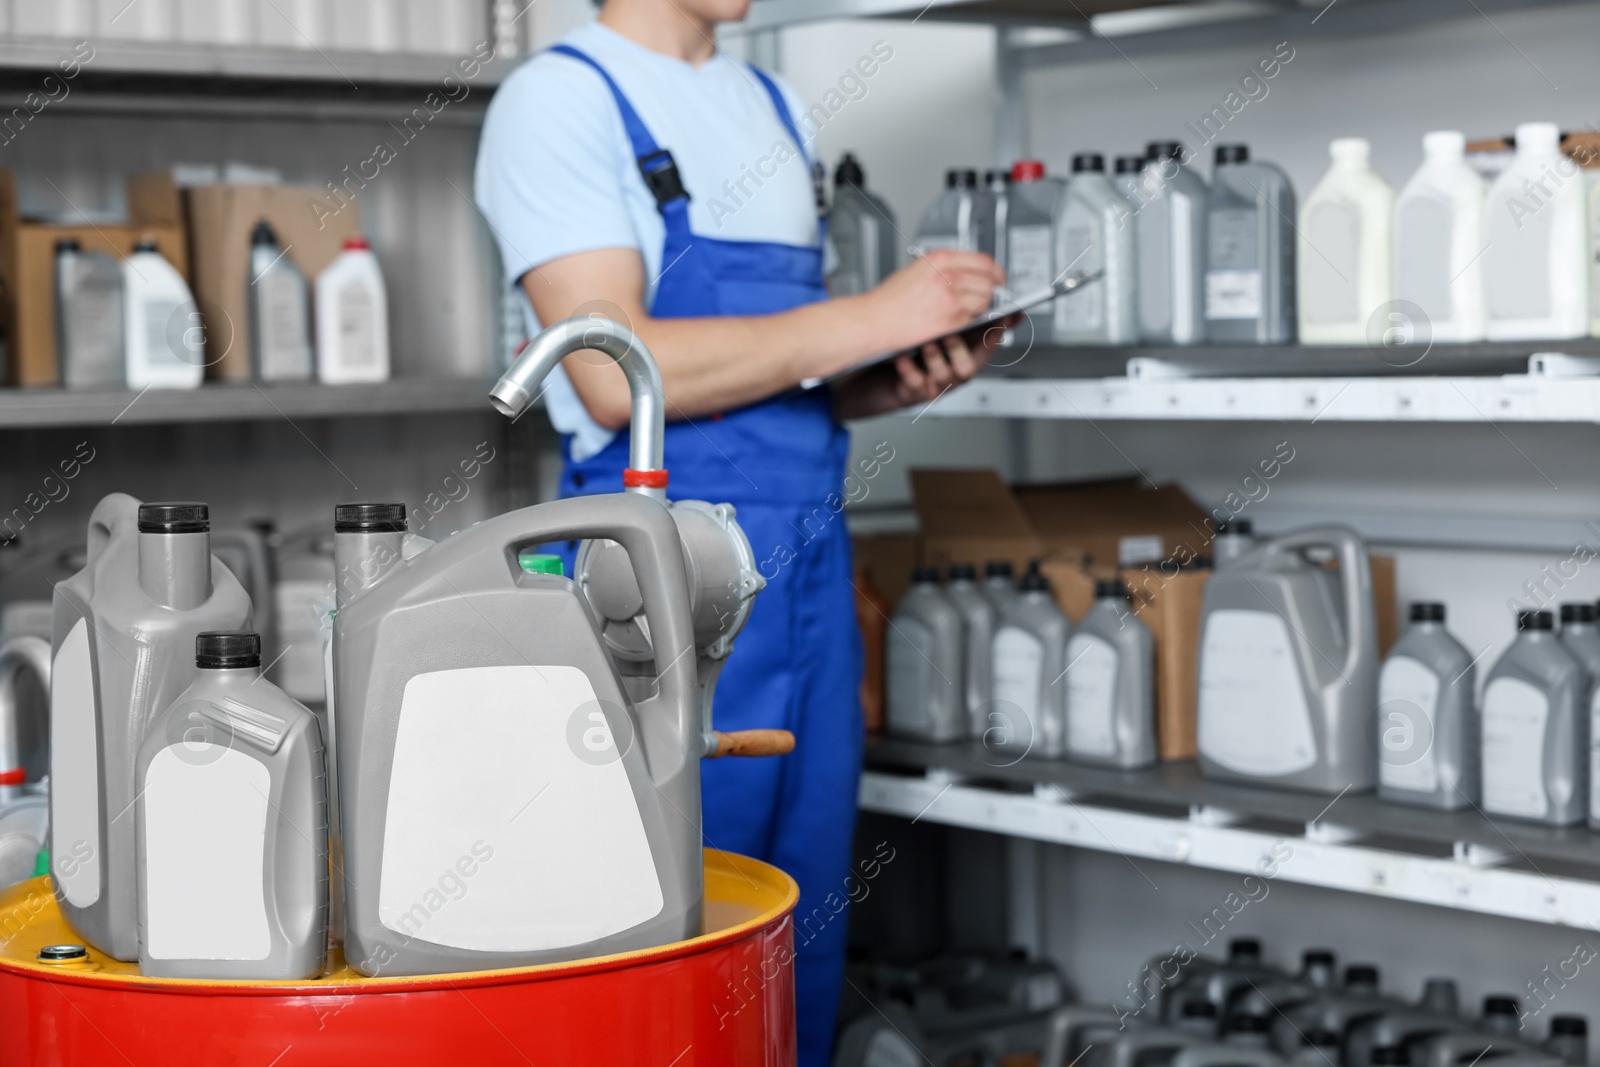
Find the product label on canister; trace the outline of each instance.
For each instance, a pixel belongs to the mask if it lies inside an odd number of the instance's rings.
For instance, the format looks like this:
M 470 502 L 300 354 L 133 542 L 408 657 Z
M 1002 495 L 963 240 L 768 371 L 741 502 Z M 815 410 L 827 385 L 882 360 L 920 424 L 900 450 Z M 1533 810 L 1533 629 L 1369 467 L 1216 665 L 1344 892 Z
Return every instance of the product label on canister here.
M 1255 207 L 1216 208 L 1209 215 L 1208 273 L 1206 279 L 1205 315 L 1209 319 L 1256 319 L 1262 315 L 1262 287 L 1258 245 L 1259 217 Z
M 1549 805 L 1544 779 L 1544 747 L 1549 715 L 1548 694 L 1519 678 L 1501 677 L 1491 680 L 1484 693 L 1482 714 L 1482 772 L 1483 806 L 1487 813 L 1537 818 L 1545 816 Z
M 1009 229 L 1008 234 L 1006 274 L 1008 287 L 1012 293 L 1021 296 L 1045 289 L 1054 281 L 1051 252 L 1052 234 L 1049 225 L 1019 225 Z
M 1029 748 L 1043 735 L 1042 700 L 1044 650 L 1042 642 L 1030 632 L 1015 626 L 1001 626 L 993 640 L 993 704 L 990 727 L 984 738 L 986 746 Z M 996 722 L 997 717 L 1007 721 Z
M 1379 681 L 1379 779 L 1385 787 L 1430 794 L 1439 788 L 1438 754 L 1436 747 L 1436 713 L 1440 682 L 1437 674 L 1411 656 L 1393 656 L 1383 665 Z
M 1058 258 L 1064 271 L 1075 273 L 1102 269 L 1104 258 L 1101 220 L 1089 206 L 1074 198 L 1069 198 L 1062 215 L 1058 253 Z M 1104 283 L 1087 285 L 1056 299 L 1054 329 L 1064 333 L 1085 333 L 1102 329 L 1105 321 L 1104 306 L 1106 287 Z
M 1114 714 L 1118 655 L 1110 644 L 1098 636 L 1080 633 L 1072 637 L 1067 645 L 1067 745 L 1069 753 L 1108 758 L 1116 754 Z
M 1260 317 L 1262 309 L 1262 278 L 1259 269 L 1240 270 L 1211 270 L 1206 276 L 1206 317 L 1215 320 L 1253 320 Z
M 52 876 L 70 905 L 81 907 L 93 905 L 100 897 L 102 843 L 100 835 L 100 791 L 95 681 L 86 619 L 78 618 L 54 656 L 50 692 L 51 722 L 51 825 Z
M 930 628 L 915 618 L 898 617 L 891 621 L 886 640 L 886 689 L 888 696 L 887 714 L 889 727 L 897 733 L 925 736 L 932 733 L 931 703 L 933 692 L 930 676 L 934 669 L 934 636 Z
M 1274 612 L 1227 609 L 1212 612 L 1206 619 L 1200 656 L 1198 744 L 1202 754 L 1236 774 L 1276 778 L 1308 769 L 1317 763 L 1317 745 L 1296 650 L 1284 618 Z
M 1307 214 L 1304 236 L 1306 245 L 1315 251 L 1298 259 L 1302 284 L 1299 291 L 1301 313 L 1304 323 L 1312 325 L 1346 325 L 1356 323 L 1359 316 L 1356 284 L 1360 274 L 1360 214 L 1355 204 L 1342 198 L 1316 203 Z
M 351 282 L 342 288 L 337 296 L 339 344 L 345 365 L 351 368 L 371 368 L 377 361 L 377 350 L 375 334 L 375 311 L 373 297 L 366 287 L 356 282 Z
M 1398 206 L 1395 220 L 1394 287 L 1396 298 L 1410 301 L 1421 307 L 1434 329 L 1452 322 L 1455 317 L 1451 289 L 1452 278 L 1464 268 L 1456 269 L 1452 260 L 1454 213 L 1448 200 L 1431 196 L 1420 196 L 1403 202 Z
M 1484 245 L 1492 251 L 1483 256 L 1484 291 L 1489 320 L 1515 320 L 1546 319 L 1555 313 L 1552 298 L 1552 270 L 1557 219 L 1563 212 L 1554 202 L 1527 211 L 1503 197 L 1490 199 L 1485 208 Z

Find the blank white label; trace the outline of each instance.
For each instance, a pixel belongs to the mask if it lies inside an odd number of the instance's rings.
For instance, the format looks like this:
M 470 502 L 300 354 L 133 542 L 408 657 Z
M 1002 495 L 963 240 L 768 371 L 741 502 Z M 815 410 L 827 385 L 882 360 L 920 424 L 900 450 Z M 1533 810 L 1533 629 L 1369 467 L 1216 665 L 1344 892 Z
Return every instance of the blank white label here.
M 1030 293 L 1045 289 L 1055 281 L 1051 255 L 1052 233 L 1048 225 L 1013 226 L 1008 232 L 1006 273 L 1008 288 L 1014 293 Z
M 71 906 L 87 907 L 99 900 L 102 844 L 99 818 L 100 794 L 97 721 L 93 669 L 89 648 L 86 619 L 77 619 L 53 659 L 51 693 L 51 855 L 53 876 Z
M 1111 758 L 1116 752 L 1113 718 L 1118 655 L 1110 644 L 1100 637 L 1089 634 L 1078 634 L 1071 638 L 1067 647 L 1067 744 L 1070 753 Z
M 1482 721 L 1482 777 L 1484 809 L 1490 813 L 1536 818 L 1544 816 L 1549 808 L 1544 779 L 1543 754 L 1549 711 L 1548 697 L 1542 690 L 1518 678 L 1501 677 L 1490 682 L 1484 694 Z
M 1262 305 L 1261 271 L 1256 269 L 1242 270 L 1211 270 L 1206 277 L 1206 315 L 1208 319 L 1219 320 L 1255 319 L 1260 317 Z
M 1288 775 L 1311 768 L 1317 760 L 1317 745 L 1294 647 L 1286 622 L 1274 612 L 1227 609 L 1212 612 L 1206 620 L 1200 658 L 1198 742 L 1202 754 L 1237 774 L 1267 777 Z
M 932 689 L 930 674 L 933 670 L 934 638 L 931 629 L 914 618 L 898 617 L 892 621 L 887 635 L 886 660 L 886 686 L 890 726 L 898 732 L 925 733 L 932 731 L 931 711 Z
M 358 282 L 351 282 L 343 287 L 337 295 L 339 345 L 343 363 L 348 368 L 370 368 L 377 362 L 377 353 L 375 333 L 375 303 L 369 290 Z
M 1411 656 L 1393 656 L 1383 665 L 1379 680 L 1379 778 L 1383 786 L 1432 794 L 1439 786 L 1436 716 L 1437 702 L 1440 686 L 1437 674 Z
M 380 922 L 390 930 L 434 944 L 491 952 L 526 952 L 582 946 L 634 927 L 660 914 L 665 900 L 653 856 L 623 760 L 593 760 L 594 753 L 616 745 L 587 675 L 572 665 L 523 665 L 456 669 L 415 675 L 405 686 L 395 742 L 378 896 Z M 587 708 L 600 717 L 584 732 L 587 759 L 580 757 L 568 737 L 569 720 Z M 470 877 L 456 873 L 463 856 L 475 861 Z
M 991 730 L 1004 728 L 1004 736 L 997 735 L 992 739 L 999 744 L 1028 745 L 1041 736 L 1042 726 L 1041 716 L 1042 678 L 1044 651 L 1042 642 L 1030 632 L 1014 626 L 1002 626 L 993 640 L 993 676 L 994 714 L 1008 716 L 1012 721 L 1002 724 L 991 720 Z
M 1309 210 L 1304 237 L 1308 251 L 1300 256 L 1302 276 L 1301 312 L 1306 324 L 1333 325 L 1356 323 L 1358 318 L 1356 286 L 1360 267 L 1360 212 L 1354 203 L 1340 199 L 1320 202 Z
M 261 960 L 271 953 L 265 883 L 265 839 L 269 813 L 270 771 L 263 763 L 238 750 L 201 741 L 169 745 L 154 756 L 144 778 L 145 847 L 144 950 L 153 959 L 198 960 Z

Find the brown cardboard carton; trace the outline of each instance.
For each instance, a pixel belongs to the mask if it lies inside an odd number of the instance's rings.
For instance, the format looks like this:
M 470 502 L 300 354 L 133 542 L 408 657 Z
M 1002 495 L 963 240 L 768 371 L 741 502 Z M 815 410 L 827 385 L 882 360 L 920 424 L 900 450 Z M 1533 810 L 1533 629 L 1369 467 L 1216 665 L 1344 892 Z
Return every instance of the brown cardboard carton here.
M 919 540 L 916 534 L 876 534 L 858 536 L 853 539 L 855 562 L 866 570 L 877 590 L 890 605 L 896 605 L 909 587 L 911 571 L 917 565 L 919 557 Z
M 1135 478 L 1103 481 L 1015 487 L 1015 499 L 1047 555 L 1081 555 L 1107 567 L 1155 562 L 1171 558 L 1188 559 L 1207 554 L 1210 536 L 1206 513 L 1176 484 L 1153 487 Z
M 187 246 L 175 188 L 167 175 L 136 175 L 128 182 L 128 200 L 132 221 L 126 224 L 90 223 L 69 226 L 22 219 L 15 174 L 11 168 L 0 168 L 0 272 L 6 281 L 1 312 L 6 323 L 10 354 L 6 376 L 10 384 L 28 386 L 59 385 L 55 330 L 55 245 L 60 239 L 75 238 L 84 250 L 104 253 L 120 260 L 128 256 L 142 237 L 152 238 L 160 251 L 184 276 L 189 277 Z
M 193 187 L 185 193 L 193 256 L 196 298 L 206 325 L 208 377 L 240 381 L 251 377 L 247 300 L 250 239 L 256 224 L 264 219 L 273 227 L 279 246 L 311 284 L 342 250 L 344 238 L 360 234 L 359 210 L 353 202 L 335 214 L 323 210 L 320 221 L 309 205 L 321 203 L 322 191 L 312 187 L 261 185 L 218 185 Z
M 1039 541 L 1012 493 L 996 471 L 981 469 L 921 469 L 910 471 L 914 502 L 921 526 L 921 562 L 944 569 L 953 563 L 973 563 L 982 574 L 983 565 L 990 560 L 1009 560 L 1019 573 L 1041 553 Z

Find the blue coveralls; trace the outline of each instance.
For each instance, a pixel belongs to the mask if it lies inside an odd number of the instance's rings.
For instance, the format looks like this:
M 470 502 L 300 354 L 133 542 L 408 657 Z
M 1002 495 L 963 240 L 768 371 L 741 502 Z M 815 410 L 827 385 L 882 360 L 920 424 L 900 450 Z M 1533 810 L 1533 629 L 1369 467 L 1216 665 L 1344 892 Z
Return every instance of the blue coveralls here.
M 841 508 L 849 434 L 833 417 L 828 389 L 790 392 L 725 414 L 668 422 L 664 446 L 670 497 L 733 503 L 767 582 L 725 666 L 715 694 L 714 723 L 719 730 L 778 728 L 793 731 L 798 746 L 788 757 L 708 760 L 702 763 L 705 844 L 752 856 L 779 866 L 797 880 L 801 895 L 795 926 L 798 1042 L 800 1067 L 826 1067 L 843 974 L 851 848 L 862 746 L 859 688 L 862 656 L 851 581 L 851 546 Z M 619 87 L 596 61 L 569 45 L 552 49 L 596 69 L 615 98 L 636 158 L 665 221 L 663 272 L 649 313 L 658 318 L 765 315 L 826 299 L 820 247 L 706 238 L 690 231 L 688 200 L 669 153 L 661 150 Z M 561 495 L 620 492 L 629 453 L 625 431 L 590 459 L 572 460 L 569 439 Z M 784 165 L 807 166 L 804 147 L 781 92 L 771 78 L 752 68 L 794 141 L 797 157 Z

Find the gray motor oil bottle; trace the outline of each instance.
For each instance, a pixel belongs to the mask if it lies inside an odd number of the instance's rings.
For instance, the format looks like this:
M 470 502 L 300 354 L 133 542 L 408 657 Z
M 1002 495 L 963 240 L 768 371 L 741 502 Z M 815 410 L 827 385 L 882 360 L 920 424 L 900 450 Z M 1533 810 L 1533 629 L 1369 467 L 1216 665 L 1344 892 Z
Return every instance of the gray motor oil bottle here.
M 1517 637 L 1490 672 L 1483 694 L 1481 723 L 1482 809 L 1487 813 L 1565 827 L 1585 820 L 1588 813 L 1588 716 L 1583 708 L 1590 681 L 1584 667 L 1554 633 L 1551 612 L 1519 611 Z
M 1153 1028 L 1126 1031 L 1108 1042 L 1096 1045 L 1082 1060 L 1083 1067 L 1165 1067 L 1182 1049 L 1208 1039 L 1171 1028 Z
M 83 251 L 77 239 L 67 238 L 56 241 L 54 263 L 54 319 L 58 365 L 61 382 L 70 387 L 122 385 L 127 381 L 124 358 L 123 279 L 118 261 L 103 253 Z
M 142 504 L 130 495 L 112 494 L 98 502 L 88 522 L 87 565 L 55 588 L 51 704 L 51 868 L 64 915 L 83 940 L 111 957 L 129 962 L 138 959 L 134 800 L 137 753 L 150 724 L 195 679 L 194 641 L 201 631 L 248 628 L 251 618 L 251 601 L 236 577 L 209 552 L 209 509 L 200 503 Z
M 1228 1041 L 1214 1044 L 1208 1043 L 1190 1045 L 1181 1050 L 1169 1061 L 1169 1067 L 1282 1067 L 1282 1061 L 1276 1052 L 1264 1047 L 1252 1047 L 1236 1041 Z
M 310 379 L 313 369 L 310 335 L 309 292 L 305 277 L 278 244 L 272 226 L 263 219 L 252 232 L 249 269 L 248 308 L 250 319 L 251 355 L 255 377 L 263 381 Z
M 1112 182 L 1130 205 L 1130 214 L 1125 224 L 1132 225 L 1132 215 L 1143 202 L 1141 189 L 1142 181 L 1140 174 L 1145 163 L 1145 157 L 1136 155 L 1115 156 Z
M 1252 521 L 1248 519 L 1221 520 L 1216 523 L 1212 543 L 1213 565 L 1215 569 L 1221 570 L 1246 553 L 1258 543 L 1254 535 Z
M 309 979 L 320 975 L 326 962 L 328 907 L 328 806 L 321 731 L 312 712 L 261 676 L 260 636 L 252 632 L 202 632 L 195 641 L 196 679 L 152 725 L 138 753 L 139 967 L 146 977 L 277 980 Z
M 1480 746 L 1474 666 L 1471 656 L 1445 628 L 1445 605 L 1419 602 L 1410 605 L 1410 627 L 1391 651 L 1379 675 L 1378 740 L 1379 769 L 1378 796 L 1385 801 L 1452 811 L 1477 804 L 1480 792 Z
M 990 560 L 985 564 L 984 577 L 981 589 L 995 609 L 997 619 L 1018 595 L 1012 564 L 1004 560 Z
M 887 697 L 887 728 L 894 735 L 944 743 L 968 735 L 969 724 L 965 670 L 965 639 L 962 613 L 939 586 L 937 569 L 919 566 L 912 574 L 912 584 L 897 607 L 888 631 L 886 653 Z
M 1047 176 L 1044 164 L 1037 160 L 1022 160 L 1013 165 L 1008 196 L 1005 267 L 1009 292 L 1019 296 L 1042 290 L 1054 282 L 1059 271 L 1054 250 L 1054 225 L 1065 189 L 1062 180 Z M 1018 327 L 1015 332 L 1018 345 L 1048 343 L 1052 336 L 1053 302 L 1028 311 L 1027 325 Z
M 1295 1055 L 1303 1049 L 1305 1035 L 1315 1032 L 1332 1033 L 1339 1042 L 1350 1026 L 1398 1007 L 1398 1003 L 1380 994 L 1378 968 L 1369 964 L 1352 964 L 1346 968 L 1342 988 L 1324 991 L 1279 1015 L 1273 1022 L 1272 1046 L 1284 1055 Z
M 1370 569 L 1366 546 L 1355 532 L 1343 526 L 1305 528 L 1260 544 L 1215 573 L 1205 586 L 1201 628 L 1198 715 L 1199 763 L 1206 776 L 1330 794 L 1372 788 L 1377 779 L 1375 733 L 1378 661 Z M 1305 557 L 1308 549 L 1333 548 L 1339 561 L 1338 582 L 1343 594 L 1335 596 L 1329 577 Z
M 1204 279 L 1206 268 L 1207 210 L 1210 197 L 1205 182 L 1181 161 L 1186 149 L 1179 142 L 1158 142 L 1148 145 L 1146 164 L 1142 171 L 1141 205 L 1135 218 L 1137 249 L 1140 338 L 1148 344 L 1196 344 L 1205 340 Z
M 1587 708 L 1600 680 L 1600 628 L 1596 624 L 1596 614 L 1594 604 L 1585 603 L 1563 603 L 1560 607 L 1560 638 L 1563 644 L 1583 666 L 1588 677 L 1590 687 L 1583 697 L 1583 704 Z
M 876 287 L 897 268 L 899 247 L 893 213 L 883 199 L 867 189 L 863 169 L 853 155 L 846 152 L 835 169 L 835 190 L 828 218 L 828 234 L 838 258 L 838 266 L 828 278 L 829 293 L 835 297 L 862 293 Z
M 993 228 L 994 216 L 990 194 L 979 186 L 977 171 L 970 169 L 951 169 L 946 173 L 945 190 L 934 202 L 923 216 L 916 235 L 916 244 L 925 251 L 945 249 L 992 252 L 994 245 Z
M 1408 1047 L 1447 1030 L 1460 1027 L 1460 1022 L 1447 1015 L 1409 1007 L 1399 1007 L 1355 1023 L 1344 1033 L 1344 1067 L 1378 1067 L 1378 1054 L 1385 1048 Z
M 1057 274 L 1100 271 L 1100 279 L 1053 301 L 1052 339 L 1059 344 L 1113 345 L 1134 343 L 1139 335 L 1135 229 L 1129 222 L 1130 206 L 1104 172 L 1104 157 L 1093 152 L 1074 155 L 1071 175 L 1057 219 L 1055 257 Z
M 651 494 L 623 493 L 555 501 L 489 518 L 409 557 L 339 608 L 335 622 L 338 755 L 344 854 L 346 959 L 362 974 L 419 974 L 539 964 L 649 947 L 689 937 L 700 929 L 703 895 L 699 794 L 700 728 L 692 626 L 681 542 L 668 508 Z M 520 551 L 553 540 L 607 538 L 621 543 L 634 567 L 660 672 L 651 698 L 630 702 L 584 596 L 570 578 L 523 569 Z M 535 341 L 536 369 L 543 370 L 572 324 L 558 324 L 552 345 Z M 659 468 L 660 423 L 656 422 L 652 448 Z M 647 436 L 642 422 L 633 428 L 636 444 Z
M 1018 585 L 1018 597 L 1002 611 L 993 640 L 991 725 L 982 737 L 985 746 L 1014 754 L 1058 758 L 1066 754 L 1066 685 L 1063 680 L 1070 624 L 1053 599 L 1050 583 L 1034 563 Z
M 1296 235 L 1291 222 L 1296 216 L 1294 191 L 1286 174 L 1271 163 L 1251 162 L 1246 145 L 1219 145 L 1215 151 L 1215 165 L 1208 218 L 1207 267 L 1205 282 L 1206 338 L 1213 343 L 1292 344 L 1295 338 L 1295 265 Z
M 1145 1029 L 1138 1018 L 1129 1017 L 1115 1009 L 1076 1004 L 1057 1008 L 1047 1019 L 1043 1054 L 1038 1062 L 1042 1064 L 1066 1064 L 1076 1062 L 1092 1045 L 1108 1043 L 1130 1029 Z
M 1553 1017 L 1550 1024 L 1550 1034 L 1543 1046 L 1543 1050 L 1559 1057 L 1567 1067 L 1587 1067 L 1587 1021 L 1585 1016 L 1573 1014 L 1565 1014 Z
M 1010 205 L 1010 180 L 1008 170 L 991 169 L 984 173 L 983 183 L 989 197 L 989 208 L 992 220 L 989 230 L 991 234 L 991 247 L 987 250 L 1002 270 L 1009 270 L 1007 229 Z
M 949 570 L 945 594 L 961 615 L 964 626 L 964 658 L 965 706 L 969 735 L 979 739 L 989 727 L 988 712 L 992 689 L 992 645 L 997 615 L 993 605 L 976 581 L 976 570 L 972 564 L 952 566 Z
M 1125 769 L 1148 767 L 1156 762 L 1153 660 L 1153 638 L 1148 628 L 1132 613 L 1127 587 L 1119 580 L 1096 581 L 1096 600 L 1073 632 L 1067 646 L 1067 754 L 1070 759 Z

